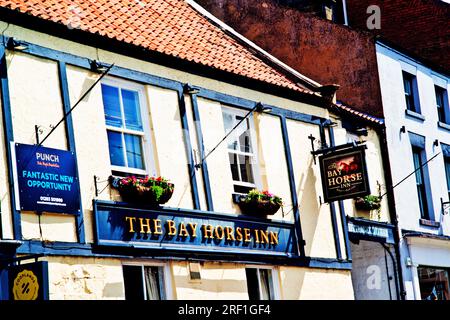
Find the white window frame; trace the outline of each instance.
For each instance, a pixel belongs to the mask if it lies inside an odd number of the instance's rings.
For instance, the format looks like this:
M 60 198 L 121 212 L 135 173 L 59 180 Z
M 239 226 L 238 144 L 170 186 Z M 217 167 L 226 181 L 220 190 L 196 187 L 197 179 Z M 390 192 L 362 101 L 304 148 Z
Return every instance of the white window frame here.
M 401 73 L 402 79 L 403 97 L 405 105 L 405 109 L 409 111 L 410 112 L 417 114 L 422 114 L 422 106 L 420 100 L 419 90 L 419 86 L 417 76 L 417 72 L 412 73 L 411 71 L 410 73 L 410 68 L 402 68 L 402 75 Z M 404 87 L 404 73 L 408 74 L 411 78 L 411 90 L 412 90 L 411 94 L 407 94 Z M 414 106 L 415 110 L 409 110 L 406 101 L 406 96 L 411 96 L 412 94 L 412 99 L 414 103 Z
M 257 269 L 258 286 L 260 298 L 262 295 L 260 283 L 260 275 L 259 270 L 262 269 L 271 270 L 272 276 L 271 275 L 272 280 L 273 294 L 273 300 L 281 300 L 279 276 L 279 271 L 277 267 L 270 266 L 252 265 L 247 265 L 246 264 L 245 269 Z
M 254 183 L 250 183 L 241 181 L 237 181 L 232 178 L 233 186 L 237 185 L 250 188 L 261 189 L 262 183 L 260 174 L 259 161 L 258 153 L 259 149 L 256 138 L 256 133 L 253 114 L 252 114 L 247 117 L 249 125 L 250 135 L 250 141 L 253 152 L 251 153 L 238 150 L 230 149 L 228 146 L 228 141 L 224 141 L 227 145 L 226 149 L 227 151 L 227 159 L 230 166 L 229 154 L 233 153 L 237 155 L 250 156 L 253 158 L 252 169 Z M 232 115 L 236 117 L 237 116 L 245 117 L 249 110 L 243 110 L 223 105 L 222 106 L 222 120 L 223 118 L 223 113 L 227 113 Z M 234 136 L 236 132 L 237 127 L 234 132 L 227 139 L 227 140 Z M 238 169 L 239 176 L 241 175 L 240 168 Z M 244 122 L 239 125 L 243 125 L 245 121 Z M 235 193 L 240 193 L 238 192 L 232 191 Z
M 434 87 L 435 93 L 436 95 L 436 87 L 441 89 L 443 92 L 443 106 L 440 106 L 443 108 L 444 112 L 444 121 L 439 121 L 446 124 L 450 121 L 446 120 L 450 118 L 449 98 L 448 93 L 447 86 L 442 86 L 438 83 L 434 82 Z M 437 108 L 437 101 L 436 103 L 436 110 Z M 439 120 L 439 115 L 438 118 Z
M 146 99 L 146 94 L 145 87 L 139 84 L 124 80 L 110 77 L 106 77 L 100 83 L 120 89 L 124 89 L 137 92 L 139 101 L 143 131 L 137 131 L 124 128 L 120 128 L 107 125 L 106 122 L 104 104 L 102 105 L 103 109 L 105 128 L 106 131 L 111 131 L 128 134 L 136 135 L 141 137 L 143 160 L 145 170 L 123 166 L 118 166 L 110 164 L 111 170 L 130 174 L 149 175 L 156 175 L 153 150 L 152 146 L 154 143 L 151 139 L 150 121 L 149 108 Z M 121 112 L 123 114 L 123 107 L 121 90 L 119 90 L 119 96 Z M 126 147 L 123 136 L 122 134 L 122 142 L 124 147 Z M 126 154 L 126 150 L 124 150 L 125 161 L 127 161 Z M 103 102 L 103 94 L 102 96 L 102 104 Z M 108 146 L 108 152 L 109 150 L 109 144 Z
M 171 274 L 171 270 L 169 262 L 155 261 L 150 262 L 146 261 L 125 261 L 127 262 L 122 262 L 121 266 L 123 271 L 123 266 L 137 266 L 141 267 L 141 272 L 142 280 L 144 291 L 144 300 L 147 300 L 147 293 L 145 287 L 146 286 L 144 268 L 147 267 L 162 267 L 163 271 L 163 275 L 165 295 L 165 300 L 172 300 L 174 299 L 172 283 Z M 125 278 L 123 281 L 123 291 L 125 294 Z

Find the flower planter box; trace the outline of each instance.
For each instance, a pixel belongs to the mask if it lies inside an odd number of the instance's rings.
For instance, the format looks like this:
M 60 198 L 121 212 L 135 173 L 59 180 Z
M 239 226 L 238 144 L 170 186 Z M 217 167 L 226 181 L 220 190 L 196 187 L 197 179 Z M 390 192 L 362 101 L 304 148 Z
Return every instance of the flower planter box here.
M 381 208 L 381 204 L 379 200 L 373 201 L 375 200 L 370 200 L 366 198 L 362 198 L 360 197 L 355 199 L 355 206 L 358 210 L 362 210 L 367 211 L 376 210 Z
M 144 187 L 138 186 L 140 187 L 131 188 L 123 187 L 118 190 L 122 198 L 125 202 L 136 203 L 151 205 L 160 205 L 165 203 L 169 201 L 173 194 L 174 189 L 172 183 L 172 188 L 164 189 L 163 193 L 158 198 L 155 191 L 155 187 Z
M 159 206 L 169 201 L 173 194 L 174 190 L 174 184 L 164 180 L 157 180 L 153 178 L 136 178 L 132 177 L 132 178 L 119 179 L 116 185 L 116 187 L 121 197 L 124 202 L 135 203 L 150 206 Z M 131 179 L 134 182 L 130 182 Z
M 261 216 L 266 216 L 275 214 L 280 208 L 281 207 L 279 204 L 275 204 L 268 201 L 261 200 L 259 201 L 251 201 L 247 202 L 243 201 L 240 202 L 239 205 L 243 213 L 248 214 L 246 215 Z
M 282 199 L 266 191 L 261 192 L 257 190 L 251 190 L 248 194 L 237 197 L 237 202 L 243 214 L 254 216 L 264 217 L 272 215 L 276 213 L 280 208 L 282 204 Z

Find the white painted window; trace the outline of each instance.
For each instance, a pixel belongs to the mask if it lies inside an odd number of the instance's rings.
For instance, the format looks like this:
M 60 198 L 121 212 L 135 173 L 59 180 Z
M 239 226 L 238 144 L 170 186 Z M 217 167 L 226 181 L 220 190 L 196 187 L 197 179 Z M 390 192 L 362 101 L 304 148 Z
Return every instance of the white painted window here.
M 246 270 L 247 285 L 249 300 L 275 300 L 279 299 L 279 291 L 278 274 L 277 270 L 269 267 L 248 267 L 244 270 Z
M 222 112 L 225 130 L 225 134 L 231 133 L 227 140 L 228 155 L 235 193 L 245 194 L 252 189 L 260 187 L 257 153 L 257 147 L 253 119 L 252 115 L 245 118 L 247 111 L 243 111 L 236 109 L 227 107 L 223 107 Z M 238 125 L 241 120 L 242 122 Z
M 445 88 L 435 84 L 435 88 L 436 104 L 439 122 L 446 123 L 450 123 L 449 119 L 450 117 L 449 113 L 448 94 L 446 89 Z
M 419 99 L 418 94 L 418 90 L 417 79 L 415 75 L 411 73 L 404 71 L 402 73 L 403 77 L 404 91 L 406 105 L 406 109 L 415 113 L 421 113 Z
M 148 265 L 136 263 L 131 264 L 125 264 L 122 266 L 125 292 L 125 300 L 167 300 L 172 298 L 170 279 L 170 271 L 168 265 L 163 263 L 159 263 Z
M 124 81 L 112 79 L 103 80 L 101 85 L 106 127 L 108 138 L 110 160 L 112 171 L 121 173 L 138 174 L 154 174 L 149 130 L 148 111 L 144 96 L 144 87 L 140 85 Z

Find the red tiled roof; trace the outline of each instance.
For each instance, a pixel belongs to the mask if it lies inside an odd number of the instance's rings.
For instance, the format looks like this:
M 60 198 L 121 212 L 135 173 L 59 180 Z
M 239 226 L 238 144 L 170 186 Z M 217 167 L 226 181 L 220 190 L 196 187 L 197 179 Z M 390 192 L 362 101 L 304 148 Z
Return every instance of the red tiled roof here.
M 227 34 L 194 9 L 185 0 L 0 0 L 0 7 L 4 7 L 67 26 L 132 44 L 140 47 L 197 63 L 249 78 L 298 91 L 312 93 L 298 85 L 276 69 L 265 62 L 236 39 Z
M 337 102 L 337 103 L 333 105 L 335 107 L 342 112 L 353 115 L 370 122 L 374 123 L 378 125 L 383 125 L 384 123 L 384 119 L 380 118 L 378 118 L 369 114 L 359 111 L 356 110 L 341 103 L 342 102 Z

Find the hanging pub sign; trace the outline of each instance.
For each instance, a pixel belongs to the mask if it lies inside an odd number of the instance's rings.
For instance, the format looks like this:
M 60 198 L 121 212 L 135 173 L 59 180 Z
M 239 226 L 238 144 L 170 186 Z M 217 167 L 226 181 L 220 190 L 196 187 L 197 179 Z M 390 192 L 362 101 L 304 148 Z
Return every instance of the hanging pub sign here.
M 365 145 L 353 148 L 335 152 L 320 156 L 319 160 L 321 172 L 324 197 L 324 202 L 331 202 L 351 198 L 364 196 L 370 194 L 366 163 L 365 162 Z
M 8 267 L 8 274 L 9 300 L 48 300 L 48 261 L 40 261 L 37 262 Z
M 15 143 L 16 185 L 16 204 L 17 210 L 74 214 L 78 214 L 80 209 L 80 198 L 75 156 L 72 152 L 63 150 L 48 148 L 40 146 Z

